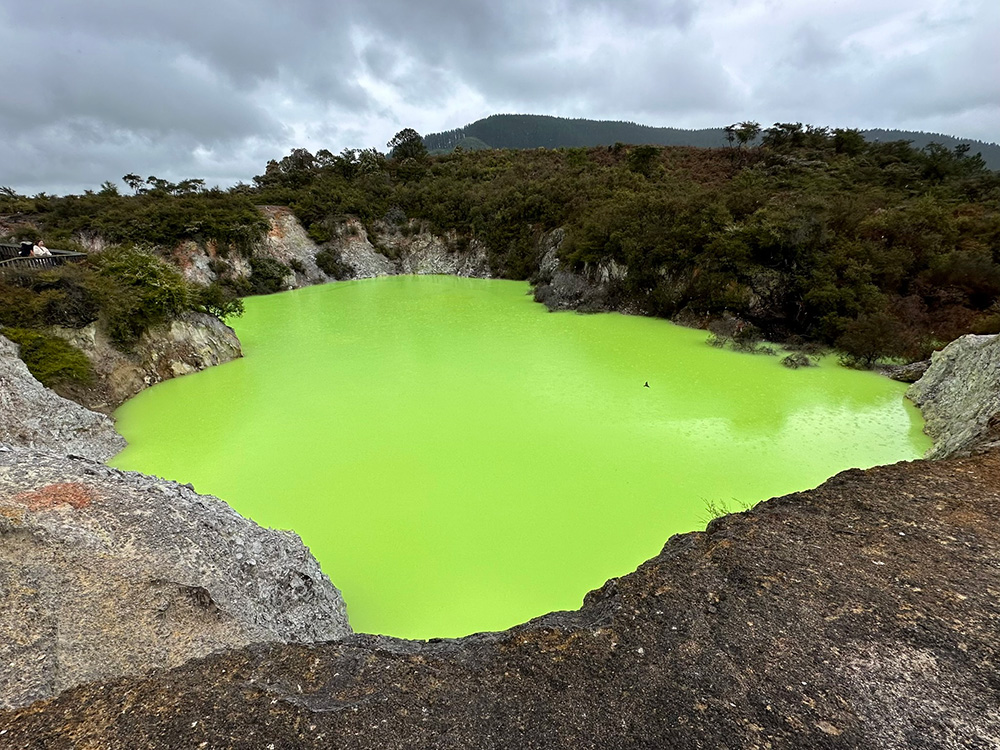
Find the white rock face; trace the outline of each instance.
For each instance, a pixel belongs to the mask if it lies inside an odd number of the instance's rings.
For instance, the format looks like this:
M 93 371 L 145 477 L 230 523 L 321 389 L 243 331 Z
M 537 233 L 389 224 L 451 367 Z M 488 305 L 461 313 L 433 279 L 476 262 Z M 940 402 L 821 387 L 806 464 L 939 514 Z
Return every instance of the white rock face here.
M 380 240 L 398 259 L 398 274 L 444 274 L 464 277 L 487 278 L 492 277 L 485 248 L 474 239 L 466 251 L 460 252 L 453 248 L 454 238 L 444 238 L 425 232 L 420 232 L 409 236 L 398 233 L 387 233 L 378 235 Z
M 926 458 L 942 458 L 967 455 L 973 452 L 1000 444 L 1000 335 L 969 335 L 957 339 L 932 356 L 930 366 L 921 378 L 909 388 L 907 395 L 922 411 L 925 421 L 925 432 L 934 440 L 934 446 L 927 454 Z
M 0 708 L 24 705 L 84 682 L 177 665 L 218 650 L 262 642 L 308 642 L 340 639 L 350 633 L 343 599 L 295 533 L 260 528 L 214 497 L 199 495 L 189 487 L 88 461 L 0 446 Z
M 345 223 L 339 236 L 333 240 L 333 246 L 340 254 L 341 260 L 352 269 L 354 278 L 369 278 L 392 275 L 397 273 L 395 264 L 387 257 L 377 251 L 371 242 L 363 225 L 355 219 L 350 219 Z
M 416 229 L 412 223 L 404 232 L 397 226 L 377 221 L 372 237 L 357 218 L 347 218 L 338 225 L 335 236 L 324 246 L 318 245 L 307 233 L 289 208 L 277 206 L 259 206 L 272 225 L 254 255 L 279 261 L 292 269 L 283 281 L 284 289 L 293 289 L 331 281 L 316 263 L 316 255 L 326 247 L 334 250 L 349 269 L 351 278 L 366 278 L 402 274 L 444 274 L 468 277 L 491 278 L 492 274 L 485 246 L 476 240 L 461 250 L 456 250 L 457 238 L 453 235 L 443 237 Z M 210 244 L 205 247 L 186 241 L 172 251 L 171 259 L 189 282 L 207 285 L 221 276 L 229 278 L 248 278 L 251 271 L 248 259 L 233 250 L 223 256 Z
M 186 281 L 203 286 L 210 284 L 221 276 L 230 279 L 237 279 L 249 277 L 251 271 L 249 261 L 233 249 L 221 255 L 216 244 L 212 242 L 203 244 L 188 240 L 181 243 L 169 253 L 168 260 L 179 269 Z
M 104 460 L 114 455 L 125 447 L 125 440 L 115 432 L 112 420 L 105 415 L 93 412 L 74 402 L 61 397 L 45 387 L 34 378 L 17 355 L 18 346 L 0 335 L 0 443 L 86 457 L 96 460 Z
M 375 237 L 370 237 L 359 221 L 351 219 L 344 224 L 340 233 L 331 243 L 345 264 L 351 267 L 354 279 L 403 274 L 441 274 L 481 278 L 488 278 L 492 276 L 485 247 L 474 239 L 467 248 L 461 251 L 454 249 L 455 236 L 442 237 L 423 231 L 401 232 L 398 227 L 378 223 L 375 228 Z

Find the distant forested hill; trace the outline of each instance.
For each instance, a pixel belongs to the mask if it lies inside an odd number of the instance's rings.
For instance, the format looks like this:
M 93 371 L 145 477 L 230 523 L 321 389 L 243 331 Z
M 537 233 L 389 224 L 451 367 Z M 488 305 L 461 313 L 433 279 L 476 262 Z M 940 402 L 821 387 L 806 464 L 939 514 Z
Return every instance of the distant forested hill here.
M 501 114 L 490 116 L 458 129 L 427 135 L 423 139 L 430 152 L 451 152 L 457 145 L 468 151 L 484 147 L 517 149 L 603 146 L 617 143 L 674 146 L 719 147 L 726 146 L 725 132 L 722 127 L 693 130 L 664 127 L 652 127 L 629 122 L 563 118 L 550 116 Z M 875 129 L 860 131 L 869 142 L 911 141 L 917 149 L 934 141 L 950 149 L 960 144 L 970 144 L 970 154 L 980 153 L 990 169 L 1000 171 L 1000 145 L 934 133 Z
M 539 115 L 521 115 L 503 114 L 488 117 L 458 129 L 425 136 L 423 141 L 430 151 L 450 151 L 464 139 L 473 137 L 493 148 L 508 148 L 519 149 L 536 148 L 585 147 L 611 145 L 615 143 L 720 147 L 726 144 L 722 128 L 695 130 L 646 126 L 630 122 L 572 119 Z

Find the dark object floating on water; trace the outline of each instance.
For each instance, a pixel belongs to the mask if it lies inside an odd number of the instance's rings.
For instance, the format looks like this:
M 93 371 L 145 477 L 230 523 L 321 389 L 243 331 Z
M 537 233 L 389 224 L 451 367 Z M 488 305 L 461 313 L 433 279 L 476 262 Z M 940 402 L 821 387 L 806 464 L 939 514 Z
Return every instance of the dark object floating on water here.
M 648 381 L 647 380 L 644 384 L 644 387 L 648 388 L 650 387 L 648 383 Z

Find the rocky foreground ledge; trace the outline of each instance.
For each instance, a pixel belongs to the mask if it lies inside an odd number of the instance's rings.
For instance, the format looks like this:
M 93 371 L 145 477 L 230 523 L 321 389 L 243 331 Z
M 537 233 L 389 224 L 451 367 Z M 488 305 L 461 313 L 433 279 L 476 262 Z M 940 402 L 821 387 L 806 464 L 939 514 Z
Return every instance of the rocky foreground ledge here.
M 575 748 L 992 748 L 1000 745 L 1000 454 L 995 452 L 973 458 L 917 462 L 842 473 L 815 490 L 768 501 L 753 510 L 715 520 L 706 531 L 673 537 L 655 559 L 588 596 L 580 612 L 556 613 L 502 633 L 426 643 L 357 635 L 329 644 L 253 646 L 215 655 L 152 675 L 84 685 L 14 712 L 0 713 L 0 745 L 21 748 Z
M 190 487 L 108 467 L 88 460 L 0 445 L 0 707 L 22 706 L 83 682 L 172 666 L 217 650 L 261 642 L 330 640 L 350 633 L 342 598 L 294 533 L 260 528 L 215 498 L 198 495 Z M 28 747 L 0 736 L 0 748 Z

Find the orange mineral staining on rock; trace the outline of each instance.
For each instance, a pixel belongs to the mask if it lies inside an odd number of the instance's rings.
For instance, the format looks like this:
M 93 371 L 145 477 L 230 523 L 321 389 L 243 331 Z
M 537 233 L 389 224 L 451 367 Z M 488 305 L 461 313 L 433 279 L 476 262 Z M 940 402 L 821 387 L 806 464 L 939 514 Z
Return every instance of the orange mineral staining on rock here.
M 78 483 L 65 483 L 49 484 L 35 490 L 20 493 L 13 498 L 15 502 L 22 504 L 33 510 L 52 508 L 62 505 L 69 505 L 76 509 L 88 507 L 95 498 L 93 491 L 85 485 Z

